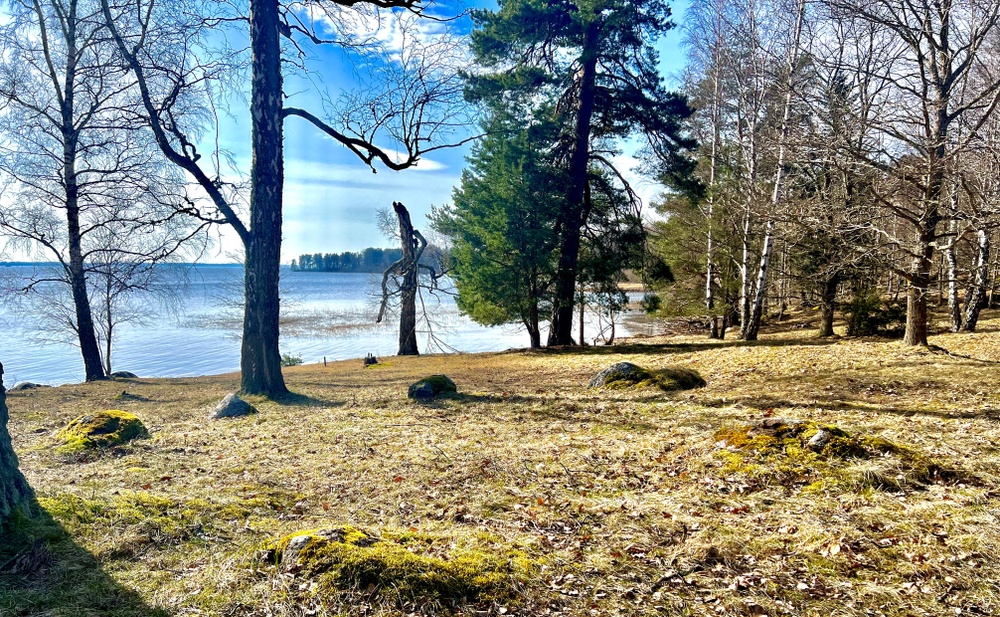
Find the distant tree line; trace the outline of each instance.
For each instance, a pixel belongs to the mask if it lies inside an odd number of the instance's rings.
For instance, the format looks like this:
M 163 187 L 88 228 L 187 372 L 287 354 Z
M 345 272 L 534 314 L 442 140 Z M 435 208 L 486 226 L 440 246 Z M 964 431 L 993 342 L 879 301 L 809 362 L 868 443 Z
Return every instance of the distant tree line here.
M 376 248 L 370 247 L 358 252 L 301 254 L 297 260 L 292 260 L 291 267 L 292 271 L 317 272 L 373 272 L 382 273 L 403 256 L 400 248 Z

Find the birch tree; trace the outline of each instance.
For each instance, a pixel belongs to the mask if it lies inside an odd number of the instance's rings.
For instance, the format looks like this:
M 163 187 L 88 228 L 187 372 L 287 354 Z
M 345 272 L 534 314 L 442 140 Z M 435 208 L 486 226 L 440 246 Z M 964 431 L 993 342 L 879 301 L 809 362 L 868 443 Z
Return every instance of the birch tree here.
M 203 229 L 199 224 L 175 217 L 178 205 L 185 203 L 179 174 L 165 167 L 149 143 L 149 136 L 135 114 L 133 80 L 115 59 L 115 49 L 107 37 L 97 0 L 13 0 L 7 4 L 10 18 L 0 29 L 5 52 L 0 63 L 0 172 L 7 184 L 9 200 L 0 212 L 0 231 L 24 251 L 58 263 L 57 271 L 33 278 L 24 289 L 29 292 L 49 282 L 66 285 L 72 299 L 72 313 L 67 322 L 80 348 L 87 381 L 105 377 L 91 300 L 90 278 L 97 263 L 109 264 L 116 260 L 152 265 L 170 258 Z
M 995 111 L 1000 97 L 1000 79 L 987 70 L 990 61 L 983 49 L 996 37 L 1000 26 L 1000 4 L 986 0 L 921 1 L 901 3 L 890 0 L 827 0 L 835 20 L 861 35 L 871 36 L 885 61 L 876 66 L 862 61 L 850 67 L 868 81 L 881 81 L 885 86 L 886 103 L 877 124 L 881 145 L 876 157 L 859 153 L 863 161 L 885 174 L 887 181 L 879 200 L 909 231 L 903 238 L 880 229 L 888 243 L 906 252 L 909 263 L 899 271 L 908 281 L 905 344 L 927 345 L 928 301 L 936 247 L 948 240 L 947 228 L 940 227 L 949 218 L 950 172 L 958 155 L 968 148 L 970 139 Z M 971 116 L 979 118 L 958 135 L 958 125 Z

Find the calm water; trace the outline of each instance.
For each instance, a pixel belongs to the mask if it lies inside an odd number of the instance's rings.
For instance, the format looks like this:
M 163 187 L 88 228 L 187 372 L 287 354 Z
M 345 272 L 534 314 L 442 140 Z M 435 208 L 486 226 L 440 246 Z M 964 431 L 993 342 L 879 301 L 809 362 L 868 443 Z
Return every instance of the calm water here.
M 168 299 L 147 307 L 142 323 L 125 323 L 116 333 L 112 370 L 127 370 L 146 377 L 172 377 L 214 374 L 238 371 L 239 365 L 242 267 L 201 265 L 185 269 L 185 283 Z M 280 351 L 301 357 L 306 363 L 364 357 L 368 352 L 380 356 L 393 355 L 397 348 L 397 324 L 393 321 L 380 325 L 374 324 L 380 278 L 375 274 L 294 272 L 282 269 L 282 329 Z M 56 385 L 82 381 L 84 376 L 79 349 L 67 341 L 53 340 L 51 325 L 45 324 L 31 307 L 0 300 L 0 357 L 8 386 L 22 380 Z M 460 315 L 451 295 L 430 296 L 425 292 L 423 298 L 433 322 L 428 329 L 425 323 L 418 338 L 421 353 L 494 351 L 528 346 L 528 335 L 519 327 L 485 328 Z M 22 277 L 31 270 L 28 266 L 0 267 L 7 279 Z M 619 337 L 627 334 L 623 326 L 618 326 Z

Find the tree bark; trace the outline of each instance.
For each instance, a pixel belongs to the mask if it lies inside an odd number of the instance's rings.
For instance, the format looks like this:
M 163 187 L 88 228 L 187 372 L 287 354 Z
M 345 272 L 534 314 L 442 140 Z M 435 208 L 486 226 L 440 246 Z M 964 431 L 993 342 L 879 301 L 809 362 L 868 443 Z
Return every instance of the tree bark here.
M 589 151 L 592 117 L 595 103 L 597 62 L 598 24 L 592 23 L 587 27 L 582 54 L 582 71 L 579 107 L 577 114 L 574 145 L 569 168 L 571 182 L 567 196 L 563 219 L 559 262 L 553 311 L 553 317 L 550 329 L 549 345 L 572 345 L 572 327 L 582 229 L 583 225 L 584 199 L 588 176 Z
M 398 218 L 402 252 L 401 279 L 400 291 L 401 297 L 399 334 L 398 340 L 399 346 L 397 355 L 419 355 L 416 332 L 416 298 L 418 289 L 419 255 L 420 244 L 416 237 L 409 213 L 402 203 L 394 202 L 393 207 Z
M 922 253 L 913 259 L 907 293 L 907 306 L 906 327 L 903 342 L 908 345 L 928 345 L 928 338 L 927 299 L 930 282 L 933 256 L 933 245 L 929 242 L 925 242 Z
M 972 284 L 967 295 L 964 314 L 964 322 L 961 329 L 966 332 L 974 332 L 977 325 L 980 312 L 986 305 L 987 299 L 986 295 L 989 284 L 989 272 L 991 244 L 989 231 L 980 227 L 977 231 L 977 250 L 976 261 L 973 273 Z
M 252 57 L 252 82 L 251 107 L 253 159 L 251 172 L 250 233 L 246 247 L 245 270 L 245 303 L 244 326 L 241 354 L 241 391 L 246 394 L 261 394 L 271 397 L 280 396 L 288 392 L 282 376 L 279 346 L 279 284 L 282 219 L 283 165 L 283 102 L 278 0 L 252 0 L 250 19 Z
M 839 282 L 839 276 L 833 275 L 826 279 L 822 293 L 822 317 L 818 336 L 822 338 L 834 336 L 835 332 L 833 327 L 836 307 L 836 295 Z
M 9 412 L 6 405 L 5 390 L 2 382 L 3 368 L 0 364 L 0 524 L 12 514 L 20 510 L 27 510 L 34 494 L 20 471 L 17 456 L 13 449 L 10 435 L 8 431 Z
M 533 294 L 529 307 L 528 319 L 525 324 L 529 335 L 531 349 L 537 349 L 541 347 L 541 336 L 539 322 L 539 312 L 538 310 L 537 295 Z
M 945 248 L 943 256 L 946 264 L 946 269 L 948 280 L 948 306 L 952 332 L 959 332 L 962 327 L 962 314 L 959 300 L 958 287 L 956 246 L 957 238 L 953 236 Z M 955 227 L 953 219 L 952 227 Z
M 748 322 L 743 325 L 743 339 L 749 341 L 757 340 L 762 319 L 764 298 L 766 294 L 770 262 L 773 247 L 774 221 L 770 220 L 767 224 L 761 255 L 761 261 L 759 266 L 755 289 L 755 295 L 751 308 Z

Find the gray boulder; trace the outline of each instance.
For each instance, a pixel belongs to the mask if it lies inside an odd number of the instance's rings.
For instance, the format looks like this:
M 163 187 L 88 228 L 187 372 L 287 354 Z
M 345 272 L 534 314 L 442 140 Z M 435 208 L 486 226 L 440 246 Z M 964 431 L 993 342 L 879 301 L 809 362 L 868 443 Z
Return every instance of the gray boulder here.
M 109 375 L 114 378 L 125 379 L 135 379 L 139 377 L 135 374 L 128 371 L 115 371 Z
M 213 411 L 210 417 L 214 419 L 237 417 L 245 416 L 257 413 L 257 409 L 241 398 L 236 393 L 231 393 L 226 396 Z
M 594 388 L 608 386 L 614 384 L 636 384 L 649 379 L 651 375 L 647 370 L 632 363 L 628 362 L 619 362 L 608 367 L 602 370 L 593 377 L 589 383 L 589 387 Z
M 408 393 L 408 397 L 412 399 L 420 399 L 424 400 L 433 398 L 442 394 L 458 392 L 455 384 L 451 379 L 444 375 L 432 375 L 409 386 Z
M 42 388 L 46 388 L 50 386 L 44 384 L 40 384 L 31 382 L 19 382 L 12 387 L 9 391 L 24 391 Z

